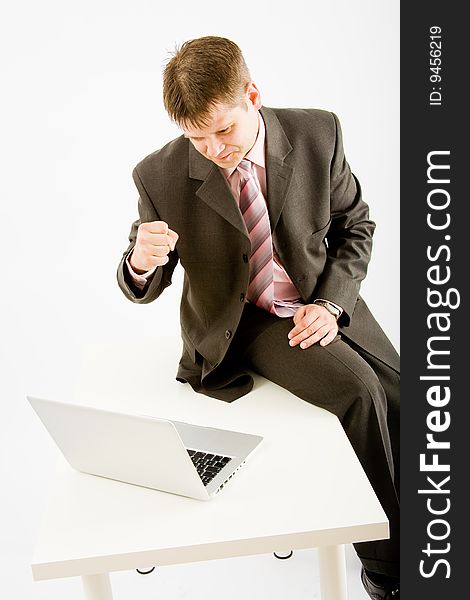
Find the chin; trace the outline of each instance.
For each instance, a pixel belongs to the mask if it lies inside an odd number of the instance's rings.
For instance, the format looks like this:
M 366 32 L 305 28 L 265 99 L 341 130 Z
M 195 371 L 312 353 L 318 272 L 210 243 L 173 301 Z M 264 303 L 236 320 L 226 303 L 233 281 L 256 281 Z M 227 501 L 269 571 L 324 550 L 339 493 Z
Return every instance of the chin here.
M 237 157 L 235 157 L 223 165 L 222 166 L 226 168 L 231 168 L 236 167 L 240 164 L 241 160 Z
M 229 162 L 232 164 L 238 165 L 241 161 L 244 155 L 242 151 L 235 151 L 231 157 L 231 158 Z

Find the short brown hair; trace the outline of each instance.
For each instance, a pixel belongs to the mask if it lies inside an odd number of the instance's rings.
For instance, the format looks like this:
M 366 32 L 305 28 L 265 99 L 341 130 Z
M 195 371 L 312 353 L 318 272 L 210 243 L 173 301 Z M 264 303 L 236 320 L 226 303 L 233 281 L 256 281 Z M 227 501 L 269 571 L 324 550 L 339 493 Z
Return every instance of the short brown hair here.
M 247 84 L 252 80 L 240 48 L 229 39 L 215 36 L 207 36 L 184 42 L 174 53 L 164 69 L 163 78 L 163 99 L 165 108 L 171 119 L 180 126 L 192 125 L 197 127 L 208 126 L 210 113 L 216 103 L 235 105 L 239 103 Z

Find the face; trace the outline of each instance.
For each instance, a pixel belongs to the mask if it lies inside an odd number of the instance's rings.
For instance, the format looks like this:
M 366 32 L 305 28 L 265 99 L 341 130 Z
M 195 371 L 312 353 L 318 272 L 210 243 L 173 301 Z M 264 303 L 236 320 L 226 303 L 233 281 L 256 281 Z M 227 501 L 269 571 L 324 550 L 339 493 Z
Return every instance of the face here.
M 240 104 L 233 106 L 222 104 L 217 104 L 211 113 L 209 123 L 206 127 L 200 128 L 187 126 L 183 128 L 184 135 L 189 139 L 197 151 L 220 167 L 225 168 L 233 168 L 237 166 L 255 143 L 258 131 L 258 110 L 261 106 L 260 95 L 258 90 L 252 81 L 248 86 Z

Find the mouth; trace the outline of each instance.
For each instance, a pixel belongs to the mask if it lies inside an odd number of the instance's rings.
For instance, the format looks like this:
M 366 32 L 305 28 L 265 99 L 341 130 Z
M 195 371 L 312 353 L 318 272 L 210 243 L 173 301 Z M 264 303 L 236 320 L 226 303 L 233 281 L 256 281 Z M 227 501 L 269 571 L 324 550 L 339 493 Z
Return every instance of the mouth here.
M 224 156 L 219 158 L 218 160 L 226 160 L 231 157 L 234 153 L 233 151 Z
M 208 159 L 217 164 L 218 163 L 223 166 L 224 164 L 234 160 L 234 157 L 237 155 L 238 151 L 231 151 L 231 152 L 223 156 L 219 156 L 214 158 L 209 156 L 210 155 L 205 155 Z

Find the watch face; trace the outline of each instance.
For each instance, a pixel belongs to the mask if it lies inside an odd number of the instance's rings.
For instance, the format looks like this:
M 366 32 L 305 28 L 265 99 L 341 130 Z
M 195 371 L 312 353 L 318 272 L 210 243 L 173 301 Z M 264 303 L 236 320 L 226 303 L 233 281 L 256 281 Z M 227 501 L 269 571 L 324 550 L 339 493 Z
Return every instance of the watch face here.
M 332 304 L 326 301 L 320 301 L 316 303 L 322 306 L 328 310 L 331 314 L 337 318 L 341 315 L 341 311 L 338 309 Z

